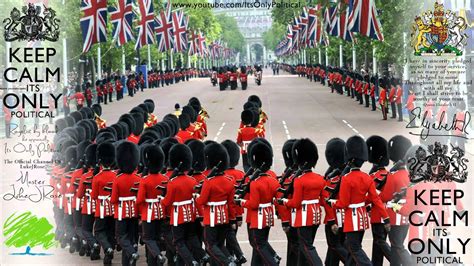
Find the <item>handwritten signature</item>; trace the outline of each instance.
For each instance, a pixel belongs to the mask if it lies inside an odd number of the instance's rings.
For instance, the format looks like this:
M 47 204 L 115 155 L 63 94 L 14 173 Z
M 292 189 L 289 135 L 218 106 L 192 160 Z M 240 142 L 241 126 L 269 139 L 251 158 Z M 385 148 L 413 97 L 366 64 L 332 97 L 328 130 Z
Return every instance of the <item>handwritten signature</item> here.
M 462 120 L 458 120 L 455 113 L 449 122 L 447 118 L 445 123 L 444 121 L 447 116 L 446 112 L 444 110 L 440 115 L 438 121 L 434 121 L 428 117 L 428 112 L 424 112 L 423 115 L 420 107 L 415 107 L 410 113 L 414 115 L 409 124 L 406 128 L 413 128 L 410 124 L 415 124 L 415 119 L 421 119 L 421 125 L 422 129 L 420 133 L 408 132 L 412 135 L 420 136 L 420 138 L 424 140 L 431 136 L 447 136 L 464 138 L 468 135 L 467 130 L 471 121 L 471 115 L 467 110 Z M 459 131 L 464 134 L 457 135 L 453 134 L 449 134 L 451 131 Z M 433 134 L 430 132 L 432 130 L 437 131 L 440 133 Z
M 8 201 L 14 200 L 23 201 L 30 201 L 34 203 L 37 203 L 44 200 L 52 199 L 58 197 L 53 194 L 54 187 L 50 185 L 40 185 L 32 186 L 26 192 L 24 187 L 20 186 L 19 187 L 14 184 L 10 185 L 13 191 L 8 192 L 3 195 L 3 200 Z

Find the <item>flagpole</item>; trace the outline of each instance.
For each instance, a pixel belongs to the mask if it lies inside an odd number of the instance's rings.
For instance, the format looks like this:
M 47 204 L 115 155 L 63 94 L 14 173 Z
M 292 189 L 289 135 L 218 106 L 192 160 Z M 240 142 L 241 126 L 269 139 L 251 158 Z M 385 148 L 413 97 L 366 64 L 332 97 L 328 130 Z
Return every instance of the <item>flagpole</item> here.
M 318 48 L 318 63 L 321 64 L 322 62 L 321 48 L 319 46 Z
M 329 64 L 328 49 L 328 48 L 326 45 L 325 52 L 325 62 L 326 68 Z
M 124 75 L 126 71 L 125 55 L 124 47 L 122 45 L 122 74 Z
M 151 70 L 151 50 L 150 45 L 147 45 L 147 51 L 148 67 L 148 71 Z
M 403 79 L 404 81 L 409 80 L 409 71 L 408 60 L 406 52 L 407 46 L 407 34 L 405 31 L 403 34 L 404 53 L 405 64 L 404 65 Z
M 187 68 L 191 68 L 191 58 L 189 54 L 188 53 L 187 59 L 188 61 Z
M 161 69 L 159 70 L 164 71 L 165 69 L 165 61 L 163 57 L 161 60 Z
M 98 75 L 97 73 L 97 78 L 100 79 L 102 74 L 101 59 L 101 51 L 100 42 L 97 47 L 97 71 Z
M 170 49 L 170 69 L 174 69 L 173 54 L 173 53 Z
M 356 61 L 356 51 L 354 43 L 352 46 L 352 57 L 353 71 L 356 71 L 356 66 L 357 68 Z
M 339 65 L 342 69 L 343 65 L 343 48 L 341 43 L 339 46 Z
M 374 46 L 373 48 L 372 54 L 373 58 L 373 71 L 374 75 L 377 74 L 377 66 L 376 53 L 376 49 Z
M 64 86 L 67 86 L 68 80 L 68 73 L 67 56 L 67 43 L 66 38 L 63 38 L 63 82 Z

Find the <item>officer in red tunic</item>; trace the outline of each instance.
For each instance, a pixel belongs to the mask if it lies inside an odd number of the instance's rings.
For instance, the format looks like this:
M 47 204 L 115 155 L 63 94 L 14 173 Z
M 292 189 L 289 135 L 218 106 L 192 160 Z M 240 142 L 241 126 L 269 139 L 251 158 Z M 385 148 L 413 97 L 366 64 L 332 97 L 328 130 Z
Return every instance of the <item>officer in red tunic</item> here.
M 138 144 L 139 140 L 140 140 L 140 136 L 143 131 L 144 125 L 144 117 L 143 113 L 135 112 L 133 112 L 129 115 L 131 115 L 134 121 L 134 126 L 131 132 L 131 135 L 126 139 L 129 141 L 133 143 Z
M 345 235 L 342 229 L 343 227 L 343 212 L 344 211 L 332 208 L 326 201 L 322 203 L 325 210 L 325 219 L 324 217 L 326 241 L 328 245 L 328 249 L 325 261 L 325 265 L 332 266 L 337 266 L 340 262 L 344 263 L 348 253 L 347 249 L 344 247 Z M 346 166 L 346 162 L 344 157 L 345 143 L 341 138 L 334 138 L 329 140 L 326 145 L 325 156 L 329 166 L 325 174 L 326 186 L 323 192 L 324 198 L 333 199 L 338 199 L 341 177 Z
M 391 118 L 396 118 L 396 97 L 395 99 L 396 91 L 396 82 L 395 78 L 392 78 L 390 81 L 390 85 L 387 85 L 387 89 L 391 89 L 389 91 L 388 101 L 390 102 L 391 110 L 391 114 L 392 112 Z
M 141 179 L 138 175 L 134 173 L 138 165 L 139 157 L 138 146 L 132 142 L 124 141 L 117 146 L 116 155 L 117 153 L 116 162 L 119 169 L 119 173 L 113 182 L 110 202 L 114 205 L 115 212 L 114 214 L 116 229 L 116 237 L 122 249 L 122 265 L 134 265 L 139 256 L 134 244 L 138 242 L 137 235 L 138 222 L 137 218 L 136 195 L 132 188 L 136 189 Z
M 369 94 L 371 99 L 371 103 L 372 111 L 376 111 L 376 106 L 375 93 L 375 89 L 376 77 L 371 77 L 370 82 L 370 89 Z
M 151 99 L 146 99 L 144 102 L 144 103 L 147 107 L 148 111 L 148 119 L 146 122 L 147 127 L 150 127 L 156 125 L 158 121 L 158 119 L 155 114 L 153 114 L 155 108 L 155 104 L 153 100 Z
M 176 137 L 181 144 L 182 142 L 182 144 L 191 139 L 195 139 L 193 137 L 193 133 L 189 131 L 188 130 L 188 129 L 190 125 L 190 119 L 188 114 L 186 113 L 182 113 L 179 117 L 179 119 L 180 129 L 176 135 Z
M 226 247 L 230 254 L 236 257 L 236 264 L 243 264 L 247 262 L 247 260 L 244 255 L 238 242 L 236 235 L 239 227 L 242 225 L 244 209 L 240 206 L 235 205 L 236 227 L 229 231 L 226 238 Z M 225 174 L 232 177 L 234 185 L 242 183 L 245 173 L 239 169 L 235 169 L 239 163 L 240 155 L 240 148 L 234 141 L 230 140 L 226 140 L 221 143 L 226 149 L 229 156 L 229 167 L 225 170 Z
M 321 207 L 320 203 L 324 200 L 322 196 L 322 192 L 325 186 L 325 179 L 320 175 L 311 171 L 316 164 L 319 157 L 316 146 L 310 139 L 299 139 L 293 145 L 292 150 L 293 160 L 302 173 L 302 175 L 294 177 L 293 184 L 293 195 L 291 199 L 283 199 L 284 205 L 292 210 L 292 214 L 291 225 L 297 229 L 299 246 L 298 265 L 323 265 L 323 264 L 313 244 L 316 233 L 321 221 Z
M 408 186 L 410 182 L 409 173 L 406 167 L 406 163 L 404 159 L 405 154 L 412 145 L 411 141 L 405 137 L 400 135 L 396 135 L 388 141 L 389 157 L 394 164 L 388 176 L 384 187 L 381 191 L 380 196 L 381 200 L 386 204 L 389 217 L 390 215 L 391 229 L 389 234 L 389 238 L 391 245 L 391 265 L 412 265 L 410 255 L 404 246 L 404 241 L 407 236 L 409 227 L 408 217 L 406 217 L 394 212 L 391 205 L 394 193 L 399 193 L 401 189 Z M 397 203 L 403 205 L 406 201 L 403 199 Z
M 385 167 L 387 167 L 389 163 L 388 152 L 388 143 L 384 138 L 375 135 L 368 138 L 366 142 L 368 150 L 368 161 L 372 164 L 372 168 L 368 174 L 372 177 L 376 184 L 376 189 L 379 191 L 383 190 L 386 183 L 389 172 Z M 389 262 L 391 257 L 391 249 L 387 242 L 387 233 L 384 227 L 382 214 L 376 209 L 370 211 L 371 226 L 373 238 L 372 251 L 372 262 L 374 266 L 383 266 L 384 256 Z
M 69 97 L 69 100 L 75 99 L 76 101 L 76 110 L 80 110 L 83 106 L 85 101 L 85 98 L 84 93 L 81 92 L 80 87 L 78 84 L 75 89 L 75 94 Z
M 376 192 L 375 183 L 369 175 L 359 169 L 368 158 L 368 152 L 366 143 L 360 136 L 353 136 L 348 139 L 346 143 L 345 153 L 350 169 L 349 173 L 343 176 L 340 186 L 339 199 L 330 202 L 335 209 L 344 209 L 344 227 L 343 229 L 346 234 L 346 246 L 349 250 L 349 254 L 345 262 L 346 265 L 372 265 L 371 261 L 363 250 L 361 245 L 364 233 L 369 228 L 369 219 L 366 207 L 366 202 L 371 203 L 373 209 L 377 209 L 382 213 L 382 217 L 387 217 L 384 221 L 388 230 L 389 226 L 389 220 L 386 212 L 385 207 Z
M 221 67 L 218 72 L 217 77 L 218 82 L 220 91 L 222 91 L 226 89 L 225 85 L 226 83 L 226 76 L 224 72 L 222 71 L 224 71 Z
M 365 102 L 365 107 L 369 107 L 370 89 L 369 75 L 367 74 L 364 76 L 363 91 Z
M 213 169 L 210 174 L 203 183 L 200 195 L 196 198 L 197 208 L 203 208 L 204 239 L 206 250 L 211 258 L 211 264 L 229 265 L 234 262 L 229 258 L 229 253 L 226 249 L 224 244 L 228 233 L 231 229 L 231 223 L 234 228 L 236 227 L 234 202 L 233 201 L 235 189 L 232 177 L 225 175 L 224 171 L 227 169 L 229 160 L 227 151 L 223 145 L 216 143 L 211 143 L 204 148 L 206 164 L 208 169 Z
M 90 82 L 86 82 L 85 87 L 85 95 L 87 106 L 90 107 L 92 106 L 92 100 L 93 96 L 91 88 L 90 89 L 91 85 Z
M 251 166 L 261 172 L 254 180 L 250 180 L 250 196 L 248 200 L 242 199 L 237 199 L 236 202 L 248 210 L 248 214 L 250 222 L 248 229 L 250 243 L 253 249 L 251 265 L 278 265 L 279 258 L 274 252 L 268 241 L 270 229 L 274 224 L 274 209 L 273 202 L 278 190 L 280 186 L 276 178 L 267 173 L 271 168 L 273 160 L 273 153 L 271 147 L 267 144 L 257 139 L 249 151 L 249 158 Z
M 386 85 L 383 79 L 379 79 L 379 103 L 381 107 L 383 116 L 383 120 L 387 120 L 388 106 L 388 101 L 387 96 Z
M 240 81 L 242 90 L 246 90 L 247 89 L 248 81 L 248 75 L 245 67 L 241 67 L 241 71 L 239 75 L 239 79 Z
M 399 79 L 397 79 L 396 82 L 396 87 L 395 102 L 397 107 L 398 117 L 398 121 L 402 122 L 403 120 L 402 99 L 403 101 L 403 90 Z
M 71 242 L 75 241 L 74 245 L 77 245 L 77 240 L 74 229 L 74 224 L 72 212 L 73 212 L 73 202 L 74 194 L 69 191 L 70 188 L 73 189 L 73 185 L 71 181 L 75 173 L 75 169 L 77 162 L 77 145 L 73 145 L 65 149 L 64 156 L 67 164 L 64 170 L 64 174 L 61 176 L 60 183 L 60 192 L 64 215 L 63 218 L 64 230 L 65 228 L 64 234 L 62 237 L 61 245 L 64 247 L 68 244 L 70 245 L 72 253 L 75 251 L 74 246 Z
M 193 257 L 193 251 L 201 249 L 194 227 L 195 213 L 195 205 L 193 197 L 194 187 L 198 184 L 195 179 L 185 174 L 191 168 L 192 158 L 192 152 L 185 144 L 175 144 L 169 151 L 169 164 L 171 168 L 175 169 L 176 177 L 171 178 L 168 184 L 166 195 L 161 203 L 165 209 L 170 209 L 170 221 L 173 240 L 176 250 L 178 256 L 177 263 L 184 263 L 187 265 L 198 265 L 198 258 Z
M 237 88 L 237 81 L 238 75 L 235 68 L 232 68 L 230 72 L 229 77 L 230 89 L 232 90 L 236 90 Z
M 415 114 L 412 113 L 412 112 L 415 108 L 415 103 L 416 97 L 414 91 L 410 89 L 408 94 L 408 98 L 405 107 L 407 110 L 409 114 L 409 121 L 410 119 L 408 126 L 409 128 L 413 128 L 416 127 L 416 123 L 415 118 L 416 120 Z
M 115 79 L 115 83 L 116 99 L 118 101 L 122 99 L 123 97 L 123 86 L 119 75 L 116 75 L 114 79 Z
M 98 145 L 97 150 L 97 154 L 98 162 L 103 169 L 98 174 L 93 177 L 91 196 L 96 203 L 94 231 L 94 235 L 104 251 L 105 255 L 103 261 L 105 265 L 110 265 L 113 258 L 113 249 L 115 245 L 115 230 L 114 209 L 113 205 L 110 201 L 111 191 L 106 188 L 111 188 L 113 182 L 116 177 L 116 173 L 111 168 L 115 161 L 115 148 L 112 142 L 105 142 Z
M 238 131 L 236 143 L 240 146 L 243 162 L 244 171 L 247 171 L 250 165 L 249 164 L 247 153 L 247 147 L 253 139 L 257 138 L 262 136 L 262 131 L 252 126 L 252 123 L 254 119 L 254 113 L 250 110 L 244 110 L 241 114 L 241 119 L 243 127 L 241 127 Z

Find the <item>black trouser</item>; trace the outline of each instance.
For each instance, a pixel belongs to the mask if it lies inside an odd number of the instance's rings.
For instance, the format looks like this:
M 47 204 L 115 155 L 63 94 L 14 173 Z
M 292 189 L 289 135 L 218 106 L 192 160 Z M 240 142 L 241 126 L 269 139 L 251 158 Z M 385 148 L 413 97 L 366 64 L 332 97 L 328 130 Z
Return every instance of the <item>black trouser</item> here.
M 321 266 L 323 265 L 322 261 L 317 252 L 313 244 L 316 233 L 319 225 L 313 225 L 311 226 L 306 226 L 297 228 L 298 235 L 299 249 L 298 261 L 298 265 L 314 265 Z
M 274 253 L 273 249 L 268 242 L 268 239 L 270 227 L 266 227 L 262 229 L 249 229 L 249 242 L 253 249 L 252 255 L 251 266 L 264 265 L 277 265 L 277 264 L 274 258 Z
M 80 239 L 84 239 L 82 232 L 82 215 L 80 210 L 76 211 L 77 210 L 73 210 L 73 218 L 75 235 L 79 237 Z
M 115 223 L 115 226 L 117 239 L 119 244 L 122 249 L 122 266 L 128 265 L 132 254 L 137 252 L 134 246 L 136 240 L 136 236 L 138 225 L 138 220 L 135 218 L 129 218 L 119 221 L 118 219 Z
M 134 95 L 134 91 L 136 90 L 132 87 L 130 87 L 129 86 L 128 91 L 129 96 L 133 97 Z
M 108 96 L 109 94 L 109 102 L 113 102 L 112 97 L 113 93 L 111 92 L 109 92 Z
M 179 261 L 183 261 L 187 265 L 192 265 L 193 261 L 197 261 L 193 256 L 192 251 L 202 248 L 199 246 L 199 242 L 195 233 L 194 229 L 194 225 L 193 221 L 188 223 L 184 223 L 177 226 L 171 226 L 173 237 L 173 242 L 177 252 Z
M 355 89 L 353 88 L 351 88 L 351 98 L 354 98 L 355 96 Z
M 383 115 L 383 120 L 387 120 L 387 107 L 383 104 L 381 104 L 382 111 Z
M 242 160 L 244 171 L 245 172 L 247 172 L 250 167 L 250 162 L 249 164 L 247 153 L 243 153 L 242 156 Z
M 79 111 L 83 106 L 83 105 L 76 104 L 76 110 Z
M 94 219 L 94 214 L 88 215 L 83 213 L 82 218 L 82 235 L 84 239 L 87 243 L 90 249 L 91 248 L 97 243 L 97 241 L 93 234 L 94 223 L 95 217 Z
M 246 90 L 247 88 L 247 82 L 241 82 L 241 84 L 242 90 Z
M 345 239 L 345 234 L 342 229 L 338 229 L 338 233 L 334 234 L 331 229 L 331 224 L 325 224 L 325 231 L 326 239 L 328 246 L 325 262 L 325 266 L 337 266 L 340 262 L 344 263 L 348 255 L 347 249 L 343 246 Z
M 74 224 L 73 215 L 65 214 L 64 215 L 63 219 L 64 229 L 64 241 L 66 241 L 66 243 L 70 243 L 72 239 L 75 235 L 75 231 Z
M 70 111 L 70 108 L 68 104 L 67 106 L 63 106 L 64 115 L 65 117 L 69 115 Z
M 108 99 L 107 95 L 108 97 L 107 92 L 105 92 L 103 96 L 105 106 L 106 104 L 107 106 Z
M 392 225 L 389 234 L 389 238 L 391 245 L 391 256 L 390 265 L 392 266 L 397 265 L 395 266 L 404 265 L 412 265 L 413 263 L 411 259 L 410 255 L 404 246 L 404 241 L 407 236 L 409 225 L 404 225 L 400 226 Z
M 99 104 L 103 102 L 103 96 L 98 96 L 97 99 L 97 103 Z
M 362 92 L 359 92 L 359 104 L 362 105 L 363 105 L 363 96 Z
M 119 101 L 121 97 L 120 98 L 121 91 L 116 91 L 116 100 Z
M 92 105 L 92 100 L 91 99 L 87 99 L 86 102 L 87 102 L 87 106 L 90 108 Z
M 142 238 L 146 248 L 147 254 L 147 265 L 157 265 L 161 263 L 158 259 L 159 254 L 160 255 L 161 251 L 158 244 L 159 240 L 159 235 L 161 234 L 162 222 L 161 220 L 154 220 L 149 223 L 145 221 L 142 221 Z
M 367 255 L 362 248 L 362 242 L 365 231 L 355 231 L 353 232 L 347 232 L 346 235 L 345 245 L 349 252 L 345 262 L 345 265 L 369 266 L 373 265 Z
M 397 120 L 402 121 L 403 121 L 403 115 L 402 104 L 400 103 L 395 104 L 397 105 L 398 117 L 400 118 Z
M 371 225 L 372 227 L 373 242 L 372 249 L 372 262 L 374 266 L 383 266 L 384 256 L 389 262 L 390 260 L 391 249 L 390 247 L 386 241 L 387 235 L 386 231 L 385 230 L 384 224 L 380 223 L 376 223 Z
M 231 81 L 230 84 L 231 90 L 236 90 L 237 86 L 237 81 Z
M 243 256 L 244 255 L 239 244 L 236 236 L 238 229 L 237 225 L 235 230 L 231 228 L 229 230 L 227 233 L 226 238 L 226 248 L 229 252 L 231 255 L 235 255 L 236 258 L 239 258 Z
M 370 96 L 367 94 L 365 94 L 365 107 L 369 107 L 369 100 Z
M 227 235 L 230 230 L 229 224 L 222 224 L 220 225 L 216 225 L 213 227 L 209 226 L 205 226 L 204 231 L 204 240 L 207 252 L 211 257 L 212 264 L 219 265 L 227 265 L 231 262 L 228 255 L 229 253 L 226 249 L 224 245 L 225 241 Z
M 225 90 L 226 88 L 226 87 L 225 83 L 219 83 L 219 87 L 221 91 Z
M 61 208 L 60 210 L 58 206 L 53 206 L 53 214 L 56 225 L 56 228 L 55 233 L 56 239 L 59 239 L 59 237 L 63 236 L 64 232 L 63 216 L 64 216 L 63 210 Z M 8 133 L 10 132 L 8 131 L 7 131 Z
M 351 88 L 345 86 L 346 92 L 348 97 L 351 96 Z
M 298 244 L 298 234 L 297 229 L 293 227 L 289 227 L 289 231 L 286 233 L 287 239 L 287 266 L 295 266 L 298 262 L 298 251 L 299 253 Z
M 375 97 L 371 97 L 372 112 L 373 111 L 377 110 L 376 109 L 376 102 Z
M 391 104 L 391 111 L 392 115 L 391 118 L 396 118 L 396 103 L 394 102 L 389 103 Z
M 94 235 L 104 251 L 106 251 L 110 248 L 114 249 L 115 243 L 115 222 L 114 217 L 110 216 L 106 217 L 102 218 L 104 219 L 96 218 L 94 228 Z
M 173 236 L 171 228 L 168 219 L 165 219 L 162 224 L 162 229 L 163 237 L 166 248 L 166 256 L 168 265 L 172 265 L 171 266 L 175 265 L 174 259 L 176 254 L 176 249 L 173 242 Z

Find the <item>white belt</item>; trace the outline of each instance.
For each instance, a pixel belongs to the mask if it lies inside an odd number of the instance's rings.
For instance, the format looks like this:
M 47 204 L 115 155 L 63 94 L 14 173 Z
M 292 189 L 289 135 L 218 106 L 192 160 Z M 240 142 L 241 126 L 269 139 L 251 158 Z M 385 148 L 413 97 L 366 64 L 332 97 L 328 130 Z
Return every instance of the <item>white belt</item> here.
M 78 211 L 80 210 L 80 207 L 81 203 L 80 205 L 81 201 L 81 198 L 76 197 L 76 199 L 75 210 Z
M 72 198 L 74 197 L 74 193 L 66 193 L 65 196 L 67 199 L 67 207 L 68 209 L 67 208 L 68 215 L 72 215 Z
M 339 228 L 343 227 L 343 210 L 341 209 L 336 209 L 336 216 L 337 224 Z
M 147 210 L 147 223 L 149 223 L 151 222 L 151 218 L 153 210 L 153 203 L 155 203 L 159 202 L 159 199 L 157 198 L 153 198 L 155 199 L 145 199 L 145 202 L 148 203 Z
M 386 203 L 386 207 L 388 208 L 392 208 L 394 206 L 394 202 L 390 201 Z M 397 204 L 404 204 L 406 203 L 406 199 L 402 199 L 398 201 Z
M 105 201 L 109 199 L 110 196 L 106 195 L 108 196 L 98 196 L 98 199 L 101 201 L 99 206 L 99 210 L 100 218 L 103 219 L 105 215 Z
M 352 204 L 348 205 L 350 206 L 348 207 L 352 209 L 352 220 L 353 230 L 354 230 L 358 231 L 359 228 L 358 223 L 359 221 L 357 217 L 357 209 L 361 208 L 365 206 L 365 202 L 361 202 L 361 203 Z
M 87 213 L 89 216 L 92 212 L 92 199 L 90 194 L 86 194 L 86 205 Z
M 307 220 L 307 206 L 305 205 L 315 204 L 319 203 L 319 201 L 318 199 L 314 199 L 312 200 L 303 200 L 301 204 L 302 204 L 302 226 L 306 226 Z M 313 215 L 317 215 L 316 213 Z
M 136 200 L 136 196 L 130 196 L 128 197 L 120 197 L 118 198 L 119 202 L 118 207 L 118 221 L 121 221 L 122 219 L 123 211 L 122 206 L 123 202 L 128 201 L 134 201 Z
M 263 227 L 263 213 L 262 209 L 272 207 L 272 203 L 271 202 L 269 203 L 259 204 L 258 207 L 258 229 L 262 229 Z M 268 217 L 270 218 L 269 215 Z M 272 216 L 271 218 L 273 218 Z
M 189 200 L 182 201 L 178 202 L 174 202 L 173 204 L 174 208 L 174 213 L 173 217 L 174 219 L 173 224 L 174 226 L 178 226 L 179 214 L 179 207 L 181 206 L 190 205 L 188 204 L 193 204 L 193 200 L 191 199 Z
M 207 205 L 211 207 L 210 210 L 210 227 L 214 227 L 215 225 L 215 207 L 218 206 L 224 206 L 227 202 L 225 199 L 224 201 L 214 202 L 208 202 Z

